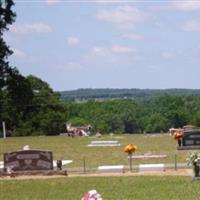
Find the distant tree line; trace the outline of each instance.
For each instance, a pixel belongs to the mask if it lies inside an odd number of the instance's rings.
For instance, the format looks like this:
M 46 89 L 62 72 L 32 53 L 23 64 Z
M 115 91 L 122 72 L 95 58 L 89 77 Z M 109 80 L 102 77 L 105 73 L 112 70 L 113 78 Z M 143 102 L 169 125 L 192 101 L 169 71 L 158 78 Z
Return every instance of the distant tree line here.
M 59 98 L 58 94 L 52 91 L 46 83 L 35 77 L 30 76 L 26 78 L 31 84 L 33 96 L 31 98 L 29 104 L 24 104 L 23 102 L 11 105 L 8 103 L 3 112 L 7 124 L 7 128 L 12 130 L 14 136 L 42 135 L 56 135 L 62 132 L 65 132 L 65 124 L 68 123 L 79 126 L 91 124 L 93 128 L 93 132 L 110 133 L 154 133 L 167 132 L 169 128 L 173 127 L 177 128 L 189 124 L 200 126 L 200 96 L 169 96 L 167 95 L 149 100 L 116 100 L 99 102 L 93 100 L 81 103 L 71 102 L 62 102 Z
M 169 128 L 173 127 L 177 128 L 189 124 L 200 126 L 200 96 L 172 96 L 167 95 L 149 100 L 117 100 L 100 102 L 90 101 L 82 103 L 66 103 L 66 113 L 68 113 L 68 121 L 75 125 L 92 124 L 94 132 L 99 131 L 103 133 L 143 133 L 145 132 L 150 133 L 154 133 L 167 132 Z
M 108 89 L 80 89 L 69 91 L 62 91 L 60 92 L 62 101 L 63 100 L 73 101 L 94 100 L 100 100 L 98 101 L 117 99 L 141 99 L 139 100 L 145 99 L 149 99 L 165 95 L 169 95 L 174 96 L 172 95 L 179 96 L 200 95 L 200 89 L 112 89 L 106 88 Z

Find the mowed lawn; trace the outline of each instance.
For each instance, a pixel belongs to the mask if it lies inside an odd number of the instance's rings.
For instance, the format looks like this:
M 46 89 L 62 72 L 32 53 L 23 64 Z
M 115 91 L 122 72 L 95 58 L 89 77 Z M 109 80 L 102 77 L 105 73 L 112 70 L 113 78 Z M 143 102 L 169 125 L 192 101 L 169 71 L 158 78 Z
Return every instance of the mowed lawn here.
M 95 188 L 102 196 L 104 200 L 200 200 L 200 181 L 192 181 L 192 177 L 170 176 L 125 176 L 85 177 L 71 177 L 40 179 L 26 179 L 22 180 L 13 178 L 0 180 L 0 199 L 13 200 L 80 200 L 84 193 Z M 64 136 L 55 136 L 49 137 L 45 136 L 39 137 L 16 137 L 4 139 L 0 139 L 0 152 L 1 156 L 0 160 L 3 160 L 3 153 L 20 150 L 25 145 L 30 145 L 31 149 L 36 149 L 49 150 L 53 152 L 54 159 L 66 159 L 73 160 L 72 164 L 67 165 L 67 169 L 83 168 L 83 159 L 85 159 L 87 169 L 95 169 L 100 165 L 113 165 L 122 164 L 127 165 L 127 154 L 123 152 L 123 148 L 130 143 L 136 144 L 138 148 L 134 155 L 146 154 L 144 153 L 155 154 L 165 154 L 168 158 L 155 160 L 134 160 L 134 164 L 149 163 L 173 163 L 175 153 L 179 162 L 185 162 L 187 151 L 176 151 L 176 141 L 170 136 L 166 134 L 137 135 L 126 135 L 104 136 L 100 138 L 91 137 L 87 138 L 81 137 L 72 138 Z M 86 145 L 95 140 L 118 140 L 122 145 L 118 147 L 89 147 Z
M 124 147 L 129 143 L 133 143 L 137 145 L 138 149 L 134 154 L 136 155 L 147 154 L 163 154 L 168 156 L 164 159 L 144 160 L 134 160 L 132 164 L 153 163 L 174 163 L 174 158 L 176 153 L 178 162 L 186 162 L 186 157 L 189 151 L 177 151 L 176 148 L 177 144 L 173 137 L 167 134 L 148 134 L 144 135 L 138 134 L 132 135 L 124 135 L 104 136 L 100 138 L 90 137 L 77 137 L 73 138 L 65 136 L 57 136 L 23 137 L 15 137 L 3 139 L 0 139 L 0 160 L 3 160 L 3 153 L 7 152 L 16 151 L 22 149 L 24 145 L 29 145 L 31 149 L 36 149 L 49 150 L 53 152 L 54 159 L 73 160 L 73 162 L 66 167 L 73 168 L 83 168 L 83 159 L 85 159 L 86 169 L 96 168 L 101 165 L 117 165 L 121 164 L 128 165 L 127 154 L 123 152 Z M 96 140 L 117 140 L 122 145 L 118 147 L 90 147 L 86 146 L 91 143 L 90 142 Z
M 54 179 L 26 180 L 1 180 L 0 183 L 1 190 L 0 197 L 3 200 L 80 200 L 84 193 L 89 190 L 96 189 L 102 196 L 104 200 L 200 200 L 200 181 L 192 181 L 190 177 L 184 177 L 176 176 L 178 177 L 166 176 L 162 177 L 144 176 L 138 177 L 132 176 L 130 177 L 67 177 Z

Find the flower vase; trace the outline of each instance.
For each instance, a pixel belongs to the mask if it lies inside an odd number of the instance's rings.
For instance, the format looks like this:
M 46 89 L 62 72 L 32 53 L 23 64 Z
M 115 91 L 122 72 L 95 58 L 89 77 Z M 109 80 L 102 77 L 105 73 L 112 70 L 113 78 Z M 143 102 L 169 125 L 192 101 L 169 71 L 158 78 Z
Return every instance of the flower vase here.
M 181 139 L 178 139 L 178 145 L 180 148 L 182 143 Z
M 130 170 L 132 173 L 132 153 L 129 153 L 129 160 Z
M 195 162 L 193 164 L 194 173 L 194 177 L 199 177 L 200 168 L 198 164 Z

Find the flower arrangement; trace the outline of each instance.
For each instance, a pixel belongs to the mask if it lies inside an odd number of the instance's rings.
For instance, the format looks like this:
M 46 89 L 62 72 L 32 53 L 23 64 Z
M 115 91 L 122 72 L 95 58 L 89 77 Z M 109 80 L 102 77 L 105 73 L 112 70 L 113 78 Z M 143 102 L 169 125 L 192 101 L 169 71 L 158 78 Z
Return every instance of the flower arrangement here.
M 81 200 L 102 200 L 101 196 L 96 190 L 93 190 L 89 191 L 85 194 L 84 195 Z
M 198 152 L 194 151 L 196 152 L 192 152 L 188 155 L 187 160 L 186 158 L 188 164 L 192 164 L 193 166 L 194 174 L 194 178 L 199 177 L 200 169 L 200 152 Z
M 183 136 L 183 135 L 182 131 L 176 131 L 174 135 L 174 139 L 176 140 L 180 140 Z
M 133 144 L 130 144 L 128 145 L 124 148 L 124 152 L 129 153 L 127 154 L 132 155 L 133 151 L 134 153 L 137 148 L 137 146 Z
M 200 152 L 194 151 L 195 152 L 190 152 L 190 153 L 187 158 L 186 160 L 188 164 L 193 164 L 193 166 L 196 162 L 196 164 L 200 164 Z
M 124 152 L 128 153 L 129 157 L 129 159 L 130 171 L 132 171 L 132 155 L 135 151 L 137 148 L 137 146 L 133 144 L 131 144 L 127 145 L 124 149 Z

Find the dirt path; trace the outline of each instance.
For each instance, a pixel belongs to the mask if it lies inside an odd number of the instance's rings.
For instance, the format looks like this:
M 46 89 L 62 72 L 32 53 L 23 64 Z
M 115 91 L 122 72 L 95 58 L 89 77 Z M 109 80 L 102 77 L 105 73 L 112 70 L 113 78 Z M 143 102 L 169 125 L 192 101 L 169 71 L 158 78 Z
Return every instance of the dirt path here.
M 80 177 L 105 177 L 114 176 L 116 177 L 121 176 L 119 177 L 123 176 L 127 177 L 128 176 L 190 176 L 190 178 L 193 174 L 193 171 L 190 169 L 181 169 L 177 170 L 167 169 L 169 170 L 161 171 L 152 171 L 142 172 L 138 172 L 114 173 L 100 173 L 82 174 L 70 174 L 67 176 L 56 175 L 52 176 L 26 176 L 8 177 L 0 177 L 0 180 L 15 180 L 32 179 L 44 179 L 61 178 Z

